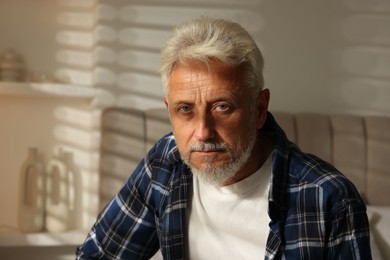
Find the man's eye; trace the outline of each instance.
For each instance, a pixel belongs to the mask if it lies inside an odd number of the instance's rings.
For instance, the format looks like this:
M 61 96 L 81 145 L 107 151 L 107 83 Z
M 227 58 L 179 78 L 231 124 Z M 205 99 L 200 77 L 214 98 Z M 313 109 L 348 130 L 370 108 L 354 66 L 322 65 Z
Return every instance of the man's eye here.
M 179 109 L 179 111 L 187 113 L 191 111 L 191 106 L 187 105 L 183 106 L 182 105 Z
M 216 109 L 220 111 L 225 111 L 229 109 L 229 106 L 224 104 L 221 104 L 217 106 Z

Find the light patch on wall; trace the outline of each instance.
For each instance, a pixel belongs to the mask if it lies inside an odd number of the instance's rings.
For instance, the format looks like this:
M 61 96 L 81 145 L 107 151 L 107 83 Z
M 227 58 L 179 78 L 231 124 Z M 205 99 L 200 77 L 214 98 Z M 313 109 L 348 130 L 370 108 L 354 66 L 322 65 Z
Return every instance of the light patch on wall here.
M 132 50 L 128 49 L 130 50 L 125 50 L 120 52 L 118 55 L 118 63 L 123 66 L 127 68 L 130 68 L 134 70 L 140 70 L 153 73 L 158 73 L 160 61 L 160 54 L 147 51 L 136 50 Z
M 96 4 L 96 1 L 89 1 L 88 5 L 74 6 L 75 3 L 71 1 L 64 1 L 61 3 L 66 6 L 73 8 L 69 11 L 60 13 L 57 17 L 57 23 L 67 29 L 57 31 L 56 39 L 59 44 L 65 46 L 66 49 L 59 50 L 56 54 L 56 60 L 63 66 L 55 71 L 55 76 L 63 82 L 80 85 L 93 86 L 93 74 L 92 69 L 95 65 L 96 54 L 95 56 L 93 50 L 97 40 L 104 40 L 105 38 L 101 36 L 101 31 L 105 32 L 104 28 L 96 27 L 95 26 L 97 18 L 94 8 Z M 72 7 L 78 7 L 75 9 Z
M 93 68 L 94 64 L 93 54 L 90 52 L 74 50 L 62 50 L 57 52 L 56 57 L 57 61 L 61 63 L 73 66 L 88 68 Z
M 366 46 L 361 47 L 355 47 L 345 50 L 341 58 L 344 69 L 350 73 L 354 74 L 363 75 L 370 77 L 377 77 L 390 79 L 390 49 L 385 48 Z
M 94 84 L 99 84 L 103 85 L 110 86 L 114 85 L 116 82 L 116 77 L 115 73 L 111 70 L 107 68 L 103 67 L 95 67 L 94 70 L 93 75 L 94 73 L 93 79 L 94 77 Z
M 158 50 L 164 45 L 165 39 L 167 39 L 171 33 L 170 31 L 154 29 L 146 28 L 128 27 L 120 30 L 118 34 L 118 38 L 119 42 L 127 45 L 144 48 L 152 48 Z
M 361 43 L 375 44 L 384 45 L 390 45 L 390 18 L 388 14 L 384 15 L 361 14 L 359 15 L 354 15 L 349 17 L 342 22 L 341 27 L 342 33 L 350 40 L 354 42 Z
M 359 11 L 363 11 L 368 12 L 366 11 L 375 12 L 389 12 L 390 10 L 390 2 L 387 0 L 372 0 L 368 1 L 364 0 L 343 0 L 344 4 L 351 10 Z
M 72 107 L 64 106 L 58 106 L 54 111 L 55 118 L 59 120 L 63 123 L 64 123 L 75 126 L 85 129 L 91 129 L 96 126 L 96 124 L 95 119 L 96 121 L 95 115 L 90 112 L 92 111 L 86 110 L 88 111 L 77 109 Z
M 93 84 L 93 75 L 91 71 L 87 70 L 83 70 L 72 68 L 62 68 L 57 70 L 55 74 L 57 78 L 61 79 L 63 82 L 67 82 L 78 85 L 76 84 L 87 86 L 92 86 Z
M 75 97 L 84 97 L 91 98 L 95 96 L 96 90 L 95 88 L 86 86 L 80 86 L 72 84 L 68 84 L 46 83 L 31 83 L 31 88 L 35 90 L 36 91 L 47 93 L 49 94 L 53 94 L 64 97 L 68 96 Z
M 82 185 L 82 190 L 85 191 L 85 194 L 97 194 L 99 187 L 98 182 L 99 184 L 99 175 L 97 171 L 93 171 L 89 170 L 87 171 L 82 169 L 80 170 L 80 174 L 82 177 L 82 181 L 83 187 Z M 92 203 L 87 199 L 89 198 L 83 198 L 88 200 L 84 201 L 85 208 L 92 208 L 93 205 L 89 205 Z M 95 206 L 97 205 L 96 203 Z
M 85 170 L 89 172 L 96 171 L 98 170 L 99 154 L 98 150 L 88 150 L 69 144 L 65 142 L 66 143 L 61 143 L 59 146 L 65 151 L 67 151 L 72 153 L 74 157 L 74 163 L 78 166 L 80 170 Z M 53 133 L 54 135 L 54 130 Z
M 107 47 L 102 46 L 98 46 L 94 48 L 93 53 L 93 59 L 95 64 L 98 63 L 107 63 L 109 64 L 115 62 L 117 58 L 116 52 L 112 49 Z
M 116 40 L 117 36 L 117 32 L 112 28 L 108 26 L 103 25 L 99 25 L 98 27 L 97 25 L 94 31 L 94 43 L 103 42 L 107 43 L 108 42 L 113 42 Z
M 94 149 L 98 149 L 99 143 L 100 133 L 97 131 L 85 130 L 67 125 L 57 125 L 54 129 L 54 135 L 56 138 L 58 140 L 79 148 L 86 150 Z
M 200 5 L 198 4 L 207 5 L 216 5 L 214 4 L 222 5 L 220 4 L 227 5 L 236 7 L 238 6 L 242 7 L 243 6 L 255 6 L 260 4 L 264 2 L 264 0 L 169 0 L 171 1 L 167 1 L 171 4 L 181 5 L 190 4 L 195 4 Z M 139 1 L 138 2 L 146 4 L 147 3 L 156 3 L 156 1 L 154 0 L 141 0 L 143 1 Z
M 141 6 L 131 5 L 123 7 L 119 12 L 119 17 L 123 22 L 142 24 L 161 27 L 164 26 L 169 29 L 174 26 L 190 19 L 196 18 L 201 14 L 216 17 L 226 18 L 240 22 L 245 27 L 251 28 L 259 32 L 262 28 L 261 15 L 255 12 L 252 12 L 248 10 L 242 10 L 235 8 L 230 10 L 229 6 L 209 7 L 190 7 L 192 8 L 184 7 L 162 6 Z M 253 28 L 252 24 L 254 20 L 259 25 Z M 160 17 L 157 24 L 156 17 Z M 220 12 L 222 8 L 224 12 Z
M 56 73 L 74 84 L 94 86 L 96 90 L 93 105 L 95 109 L 117 106 L 125 108 L 132 107 L 142 110 L 152 108 L 164 108 L 163 91 L 158 73 L 160 58 L 159 50 L 172 32 L 171 27 L 189 19 L 204 14 L 236 20 L 253 34 L 262 31 L 265 22 L 252 6 L 261 4 L 263 0 L 190 0 L 161 2 L 155 1 L 114 1 L 106 0 L 96 1 L 60 0 L 69 8 L 58 17 L 57 21 L 63 28 L 56 36 L 57 41 L 65 47 L 55 55 L 61 66 Z M 92 123 L 90 118 L 66 107 L 56 109 L 56 116 L 60 122 L 55 129 L 55 135 L 62 146 L 73 152 L 82 173 L 83 181 L 83 220 L 87 227 L 96 220 L 96 208 L 99 198 L 105 199 L 104 194 L 98 194 L 99 172 L 99 152 L 96 146 L 98 137 L 93 135 L 95 129 L 91 131 L 92 135 L 88 136 L 85 132 Z M 115 156 L 104 165 L 110 170 L 114 169 L 115 173 L 124 177 L 130 174 L 129 169 L 139 162 L 130 154 L 135 151 L 125 147 L 138 147 L 131 139 L 131 135 L 127 135 L 122 138 L 113 135 L 108 142 Z M 110 194 L 124 183 L 115 176 L 106 176 L 104 184 Z M 119 121 L 127 130 L 129 125 L 137 125 L 121 118 Z M 92 53 L 92 56 L 83 56 L 83 51 Z
M 96 5 L 99 0 L 82 0 L 84 1 L 76 0 L 57 0 L 59 5 L 71 7 L 84 8 L 90 8 Z
M 343 82 L 341 88 L 341 93 L 343 100 L 354 107 L 354 112 L 360 113 L 377 114 L 389 114 L 390 110 L 389 106 L 390 88 L 387 81 L 383 80 L 372 79 L 362 78 L 353 78 Z
M 155 96 L 159 98 L 163 98 L 164 96 L 163 89 L 161 83 L 160 77 L 156 75 L 150 75 L 132 72 L 127 72 L 119 75 L 118 78 L 118 83 L 119 87 L 127 90 L 134 91 L 140 93 L 146 93 L 150 95 Z
M 138 110 L 132 111 L 138 116 L 129 115 L 128 113 L 122 112 L 122 109 L 116 108 L 109 108 L 104 111 L 102 121 L 102 128 L 106 131 L 112 131 L 116 133 L 122 133 L 128 136 L 135 136 L 142 137 L 144 134 L 144 122 L 142 116 L 142 112 Z M 131 128 L 127 127 L 130 125 L 135 125 L 136 127 Z
M 93 13 L 79 12 L 63 12 L 57 16 L 57 22 L 61 25 L 69 26 L 78 27 L 85 29 L 90 29 L 95 25 L 95 21 L 96 19 L 94 14 Z
M 145 149 L 144 145 L 144 141 L 142 136 L 132 136 L 126 135 L 119 133 L 107 133 L 104 140 L 102 140 L 102 147 L 107 151 L 126 158 L 135 158 L 138 163 L 142 158 L 139 152 Z M 131 147 L 131 149 L 128 148 Z
M 152 99 L 149 97 L 139 96 L 141 95 L 137 96 L 130 94 L 127 94 L 119 96 L 116 102 L 116 105 L 120 107 L 131 107 L 138 108 L 142 110 L 146 110 L 154 108 L 161 108 L 165 107 L 165 106 L 162 99 Z
M 390 89 L 389 85 L 390 79 L 390 21 L 389 17 L 390 7 L 390 2 L 386 0 L 375 0 L 371 1 L 357 0 L 343 0 L 344 8 L 347 13 L 343 14 L 342 18 L 339 23 L 340 40 L 345 39 L 345 47 L 338 52 L 334 52 L 331 56 L 331 66 L 336 72 L 337 76 L 330 79 L 330 84 L 334 89 L 332 99 L 337 100 L 339 105 L 348 111 L 354 113 L 381 114 L 389 114 L 390 111 L 389 106 Z
M 158 75 L 160 60 L 160 49 L 172 33 L 172 27 L 189 19 L 197 17 L 201 14 L 229 19 L 237 21 L 246 28 L 254 36 L 262 31 L 265 23 L 260 13 L 255 10 L 254 5 L 259 6 L 264 1 L 222 1 L 217 0 L 213 2 L 207 1 L 203 2 L 193 1 L 179 2 L 171 1 L 167 4 L 160 4 L 153 2 L 136 1 L 129 4 L 124 2 L 100 1 L 94 11 L 97 16 L 97 26 L 94 33 L 95 46 L 93 51 L 95 56 L 94 83 L 98 88 L 103 88 L 112 93 L 112 97 L 118 98 L 105 100 L 103 95 L 96 99 L 97 103 L 115 105 L 123 104 L 127 107 L 142 103 L 142 107 L 152 107 L 164 97 L 162 86 Z M 122 98 L 122 95 L 134 96 L 134 102 L 127 104 L 127 97 Z M 101 51 L 96 49 L 101 47 L 106 49 Z M 252 26 L 255 20 L 257 26 Z M 136 101 L 139 97 L 142 102 Z
M 97 108 L 102 108 L 109 107 L 115 105 L 116 101 L 116 96 L 111 92 L 107 90 L 102 88 L 98 88 L 96 94 L 95 98 L 93 101 L 93 106 Z
M 100 21 L 104 21 L 104 20 L 108 21 L 116 19 L 118 15 L 116 8 L 115 8 L 112 6 L 105 4 L 98 4 L 96 7 L 95 12 L 97 15 L 97 19 Z
M 89 48 L 93 47 L 94 43 L 94 34 L 90 32 L 70 31 L 61 31 L 57 33 L 56 38 L 59 43 L 65 45 L 75 47 Z
M 123 157 L 118 154 L 111 154 L 107 152 L 101 161 L 101 168 L 100 168 L 102 175 L 100 191 L 101 201 L 101 206 L 104 206 L 110 198 L 112 198 L 122 185 L 123 187 L 124 180 L 126 180 L 139 163 L 140 161 L 139 159 Z
M 96 169 L 96 171 L 85 171 L 81 170 L 82 182 L 82 186 L 83 196 L 81 197 L 83 208 L 82 207 L 81 218 L 82 225 L 85 229 L 90 228 L 91 224 L 95 222 L 96 220 L 97 209 L 97 205 L 99 205 L 99 196 L 97 196 L 99 187 L 99 174 Z

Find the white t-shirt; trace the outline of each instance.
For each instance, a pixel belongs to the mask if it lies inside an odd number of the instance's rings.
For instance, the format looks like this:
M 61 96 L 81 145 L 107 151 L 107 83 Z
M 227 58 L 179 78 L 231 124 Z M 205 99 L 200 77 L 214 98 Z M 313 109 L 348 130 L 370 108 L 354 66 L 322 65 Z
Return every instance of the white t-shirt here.
M 188 236 L 187 259 L 264 259 L 265 251 L 269 230 L 269 217 L 267 213 L 268 203 L 268 193 L 271 175 L 271 157 L 253 174 L 237 183 L 228 186 L 220 187 L 202 183 L 195 175 L 193 179 L 193 195 L 191 205 L 188 212 Z

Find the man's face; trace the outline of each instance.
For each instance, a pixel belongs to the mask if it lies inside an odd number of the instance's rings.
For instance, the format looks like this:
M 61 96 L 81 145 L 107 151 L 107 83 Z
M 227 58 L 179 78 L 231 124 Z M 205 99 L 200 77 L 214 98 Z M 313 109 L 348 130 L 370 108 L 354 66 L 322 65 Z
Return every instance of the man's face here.
M 230 178 L 245 166 L 252 155 L 252 149 L 255 143 L 257 130 L 259 126 L 259 114 L 257 102 L 258 98 L 252 96 L 251 92 L 244 86 L 240 85 L 239 71 L 231 68 L 217 61 L 211 61 L 208 65 L 197 61 L 190 61 L 184 65 L 179 63 L 175 66 L 168 84 L 166 104 L 168 108 L 177 145 L 184 162 L 189 165 L 193 172 L 208 182 L 221 185 L 225 180 Z

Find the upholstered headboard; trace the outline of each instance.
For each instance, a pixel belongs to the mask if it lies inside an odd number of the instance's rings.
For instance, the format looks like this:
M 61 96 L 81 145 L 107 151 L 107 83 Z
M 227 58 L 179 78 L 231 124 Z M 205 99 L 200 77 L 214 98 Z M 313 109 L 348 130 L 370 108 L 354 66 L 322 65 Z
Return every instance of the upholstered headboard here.
M 303 150 L 314 154 L 327 161 L 331 162 L 353 182 L 362 194 L 368 204 L 390 206 L 390 167 L 386 164 L 390 159 L 390 117 L 347 115 L 330 115 L 314 113 L 298 113 L 272 112 L 276 119 L 291 140 L 297 143 Z M 142 111 L 135 109 L 111 107 L 105 110 L 102 114 L 101 129 L 102 133 L 100 163 L 100 201 L 102 207 L 117 192 L 150 147 L 162 136 L 171 131 L 171 127 L 166 109 L 154 109 L 146 111 Z
M 289 138 L 298 144 L 302 150 L 312 153 L 327 161 L 332 163 L 352 181 L 362 194 L 368 204 L 379 205 L 390 205 L 390 168 L 386 165 L 390 158 L 390 117 L 370 116 L 364 116 L 340 114 L 329 115 L 312 113 L 299 113 L 293 114 L 277 112 L 274 115 L 281 126 L 285 129 Z

